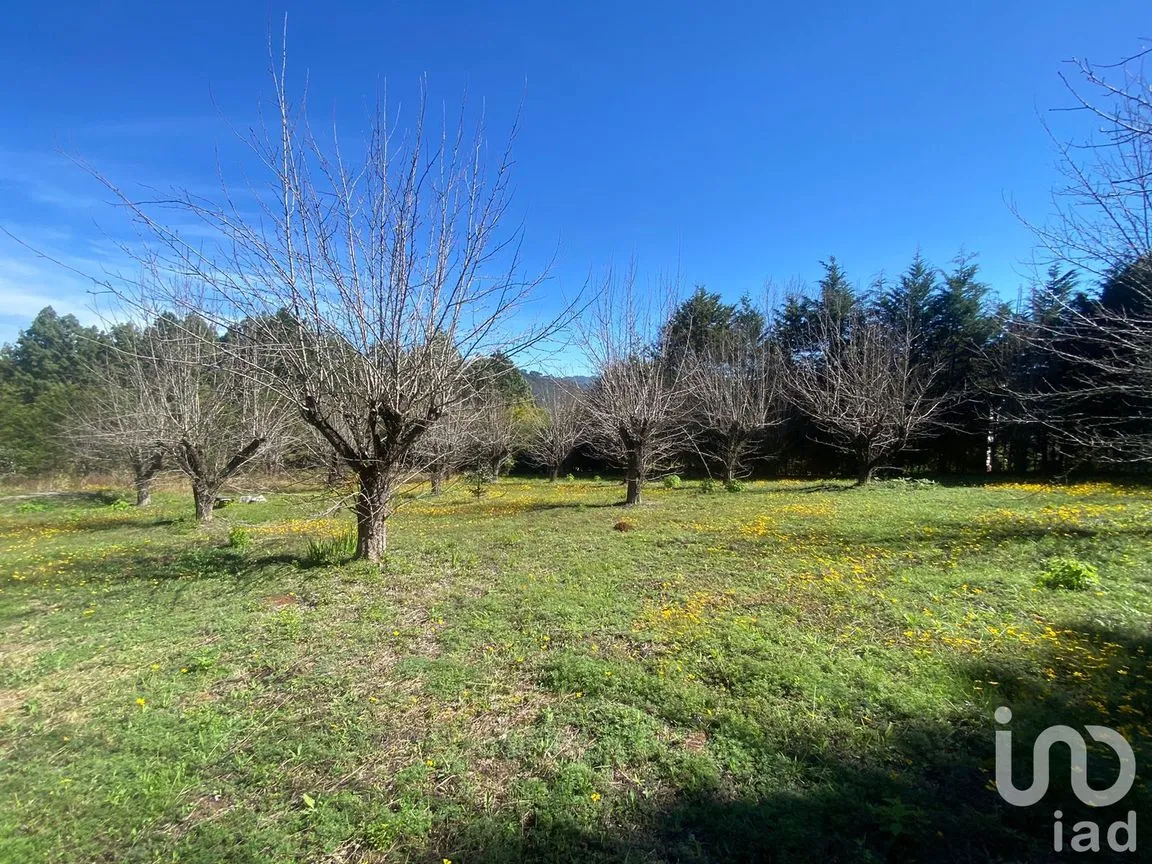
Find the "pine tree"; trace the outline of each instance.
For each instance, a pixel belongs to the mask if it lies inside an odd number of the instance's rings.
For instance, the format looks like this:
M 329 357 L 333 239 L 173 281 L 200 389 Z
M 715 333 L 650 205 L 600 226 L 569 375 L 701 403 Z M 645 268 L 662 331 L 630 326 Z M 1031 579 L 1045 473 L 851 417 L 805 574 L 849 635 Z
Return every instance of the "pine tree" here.
M 879 317 L 887 324 L 913 334 L 914 344 L 925 350 L 932 326 L 933 300 L 937 290 L 937 271 L 917 252 L 912 261 L 896 282 L 884 288 L 877 297 L 876 304 Z
M 697 285 L 692 295 L 677 306 L 670 318 L 661 348 L 663 356 L 674 363 L 687 354 L 705 355 L 715 350 L 730 334 L 737 311 L 735 306 L 724 303 L 718 293 L 708 291 L 703 285 Z

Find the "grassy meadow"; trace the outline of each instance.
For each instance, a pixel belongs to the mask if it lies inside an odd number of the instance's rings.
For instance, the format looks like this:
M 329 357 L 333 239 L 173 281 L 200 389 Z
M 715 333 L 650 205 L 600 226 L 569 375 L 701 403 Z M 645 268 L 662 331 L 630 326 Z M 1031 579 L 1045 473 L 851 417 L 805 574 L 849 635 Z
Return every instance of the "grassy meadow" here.
M 0 862 L 195 862 L 814 861 L 1042 861 L 1052 857 L 1053 808 L 1061 807 L 1069 825 L 1082 810 L 1069 793 L 1067 755 L 1053 750 L 1053 789 L 1035 808 L 1008 807 L 993 787 L 993 709 L 1011 706 L 1021 786 L 1030 780 L 1032 738 L 1051 723 L 1112 725 L 1133 743 L 1142 773 L 1121 809 L 1151 816 L 1147 783 L 1152 592 L 1152 489 L 1104 484 L 944 486 L 891 482 L 853 490 L 840 483 L 777 482 L 706 494 L 694 483 L 651 490 L 640 508 L 618 508 L 623 488 L 616 482 L 504 480 L 477 499 L 461 484 L 434 499 L 412 492 L 391 523 L 389 559 L 382 569 L 340 560 L 348 516 L 318 517 L 325 505 L 318 493 L 270 493 L 267 503 L 229 506 L 207 528 L 196 525 L 186 494 L 163 493 L 143 511 L 104 491 L 2 499 L 0 509 Z M 1041 576 L 1061 557 L 1094 566 L 1100 579 L 1079 591 L 1040 586 Z M 1103 756 L 1089 763 L 1094 786 L 1107 786 L 1116 769 Z

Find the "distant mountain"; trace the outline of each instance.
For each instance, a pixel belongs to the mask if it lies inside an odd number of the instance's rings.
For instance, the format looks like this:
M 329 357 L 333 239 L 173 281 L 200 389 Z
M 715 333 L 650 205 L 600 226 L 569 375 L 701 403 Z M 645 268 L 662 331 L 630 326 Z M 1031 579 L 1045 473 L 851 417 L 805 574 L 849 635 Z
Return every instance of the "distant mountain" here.
M 557 385 L 586 389 L 594 384 L 595 378 L 591 376 L 574 375 L 570 376 L 555 376 L 535 371 L 526 371 L 522 373 L 527 381 L 535 399 L 540 402 L 549 398 Z

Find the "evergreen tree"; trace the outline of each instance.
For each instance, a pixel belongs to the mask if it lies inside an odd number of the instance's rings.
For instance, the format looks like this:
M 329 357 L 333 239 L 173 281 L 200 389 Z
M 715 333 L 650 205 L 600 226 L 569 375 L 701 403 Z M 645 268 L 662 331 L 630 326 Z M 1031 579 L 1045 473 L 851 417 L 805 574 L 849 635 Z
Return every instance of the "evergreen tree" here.
M 0 414 L 0 470 L 25 473 L 61 469 L 68 463 L 63 433 L 68 414 L 78 408 L 90 394 L 94 380 L 93 370 L 106 354 L 108 342 L 96 327 L 83 327 L 73 315 L 59 316 L 52 307 L 45 307 L 19 335 L 15 343 L 0 350 L 0 402 L 4 407 Z
M 877 314 L 886 324 L 912 334 L 917 346 L 925 347 L 932 328 L 933 302 L 937 289 L 937 271 L 917 252 L 912 261 L 896 282 L 885 286 L 876 298 Z
M 818 301 L 820 308 L 826 311 L 833 321 L 846 323 L 859 302 L 857 296 L 844 271 L 840 266 L 835 256 L 830 256 L 828 260 L 820 262 L 825 273 L 818 283 L 819 292 Z
M 703 285 L 697 285 L 692 295 L 677 306 L 670 317 L 661 348 L 663 356 L 673 362 L 689 354 L 705 355 L 711 353 L 726 340 L 731 332 L 737 311 L 735 306 L 724 303 L 718 293 L 708 291 Z

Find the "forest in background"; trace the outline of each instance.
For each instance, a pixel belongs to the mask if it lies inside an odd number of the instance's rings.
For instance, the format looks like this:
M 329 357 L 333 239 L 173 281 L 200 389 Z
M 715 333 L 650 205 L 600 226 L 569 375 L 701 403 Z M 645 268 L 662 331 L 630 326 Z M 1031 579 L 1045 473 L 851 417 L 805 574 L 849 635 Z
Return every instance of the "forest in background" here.
M 788 372 L 827 343 L 831 324 L 845 345 L 874 331 L 908 357 L 907 380 L 934 407 L 930 419 L 900 432 L 871 468 L 904 473 L 943 475 L 1003 474 L 1057 476 L 1072 472 L 1140 471 L 1150 404 L 1138 381 L 1122 388 L 1115 369 L 1101 369 L 1099 355 L 1122 348 L 1124 322 L 1149 313 L 1152 271 L 1145 260 L 1118 267 L 1099 283 L 1057 265 L 1016 304 L 1005 303 L 981 278 L 975 256 L 960 256 L 945 270 L 916 255 L 903 273 L 858 288 L 834 257 L 822 263 L 824 274 L 812 291 L 796 291 L 770 307 L 746 296 L 734 305 L 700 285 L 654 328 L 645 350 L 667 367 L 689 355 L 734 373 L 738 384 L 761 391 L 755 417 L 718 417 L 696 375 L 680 374 L 689 396 L 673 418 L 682 433 L 658 468 L 698 476 L 737 477 L 854 475 L 861 468 L 860 431 L 851 428 L 850 405 L 812 405 L 787 387 Z M 93 447 L 92 411 L 107 407 L 110 368 L 131 362 L 126 347 L 149 329 L 126 324 L 100 329 L 46 307 L 0 356 L 0 471 L 10 477 L 129 469 L 121 449 Z M 570 449 L 551 465 L 538 440 L 556 409 L 556 394 L 595 391 L 596 376 L 559 377 L 520 368 L 497 354 L 499 400 L 490 410 L 499 416 L 470 436 L 489 439 L 461 445 L 450 469 L 463 470 L 485 464 L 492 474 L 561 471 L 609 473 L 627 468 L 582 431 L 573 432 Z M 298 440 L 284 442 L 259 462 L 263 469 L 326 469 L 326 463 L 297 427 Z M 893 367 L 870 379 L 846 382 L 862 401 L 880 400 L 903 370 Z M 733 418 L 748 425 L 737 464 L 726 465 L 721 443 Z M 910 408 L 904 400 L 890 407 L 895 416 Z M 766 359 L 741 372 L 758 355 Z

